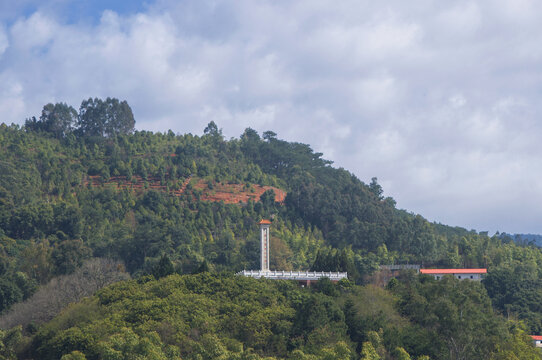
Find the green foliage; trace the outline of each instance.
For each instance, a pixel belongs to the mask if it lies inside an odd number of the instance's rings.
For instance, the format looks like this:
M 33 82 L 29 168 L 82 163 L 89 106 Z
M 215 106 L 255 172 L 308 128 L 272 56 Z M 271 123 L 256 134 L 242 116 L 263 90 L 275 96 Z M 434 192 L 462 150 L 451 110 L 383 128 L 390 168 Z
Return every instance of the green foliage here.
M 364 355 L 371 354 L 384 358 L 398 351 L 403 355 L 407 353 L 396 349 L 403 344 L 388 349 L 386 344 L 397 335 L 367 330 L 365 334 L 366 341 L 363 345 L 348 335 L 348 314 L 341 309 L 341 297 L 332 298 L 318 291 L 300 288 L 293 282 L 260 280 L 223 274 L 202 273 L 195 275 L 173 275 L 156 280 L 134 281 L 121 282 L 100 290 L 95 297 L 71 307 L 38 331 L 25 351 L 35 358 L 50 359 L 73 356 L 92 358 L 128 359 L 133 357 L 164 359 L 183 357 L 192 359 L 243 358 L 257 358 L 270 357 L 300 359 L 352 359 L 356 344 Z M 352 286 L 353 293 L 346 293 L 352 299 L 359 299 L 359 303 L 376 301 L 368 295 L 374 290 Z M 400 329 L 409 324 L 405 319 L 389 322 Z M 402 319 L 393 308 L 389 308 L 396 318 Z
M 264 283 L 254 279 L 225 276 L 213 276 L 207 273 L 182 277 L 175 275 L 139 284 L 134 281 L 121 283 L 98 292 L 97 297 L 102 314 L 89 319 L 80 319 L 76 328 L 71 327 L 74 312 L 66 313 L 38 333 L 34 341 L 33 350 L 40 359 L 58 358 L 75 350 L 82 351 L 88 359 L 98 355 L 103 358 L 131 358 L 136 355 L 146 358 L 166 359 L 170 358 L 202 356 L 209 359 L 247 351 L 255 351 L 260 354 L 286 354 L 290 334 L 295 316 L 292 300 L 288 300 L 285 296 L 294 296 L 299 290 L 289 284 L 268 282 Z M 237 339 L 244 346 L 236 345 L 232 339 Z M 83 312 L 88 303 L 77 311 Z
M 381 358 L 376 351 L 374 347 L 371 342 L 365 342 L 364 344 L 363 342 L 363 347 L 361 353 L 361 360 L 380 360 Z
M 400 281 L 393 293 L 373 286 L 352 286 L 340 296 L 331 297 L 315 289 L 302 289 L 293 282 L 263 280 L 206 272 L 195 275 L 172 275 L 156 280 L 152 276 L 135 280 L 120 282 L 98 291 L 95 296 L 68 308 L 52 321 L 42 326 L 20 351 L 30 357 L 43 359 L 78 358 L 130 359 L 135 358 L 165 359 L 184 358 L 194 359 L 249 358 L 257 359 L 267 357 L 297 359 L 351 359 L 357 351 L 363 359 L 403 359 L 431 357 L 440 359 L 477 358 L 503 359 L 514 354 L 520 359 L 537 358 L 529 338 L 518 323 L 505 321 L 489 310 L 489 300 L 480 284 L 451 278 L 441 281 L 410 279 Z
M 18 346 L 21 342 L 22 338 L 22 330 L 20 326 L 18 326 L 6 331 L 0 330 L 0 358 L 7 360 L 16 359 L 16 351 Z
M 209 264 L 208 264 L 206 260 L 204 260 L 198 268 L 193 271 L 193 274 L 197 274 L 205 272 L 209 272 L 210 270 Z
M 3 153 L 0 161 L 7 169 L 1 175 L 5 205 L 0 207 L 0 222 L 5 235 L 17 241 L 30 240 L 37 244 L 47 239 L 49 247 L 41 256 L 45 258 L 37 268 L 26 267 L 28 274 L 42 284 L 55 274 L 72 271 L 73 265 L 59 263 L 58 255 L 62 242 L 80 239 L 94 256 L 109 256 L 124 259 L 129 272 L 150 272 L 162 255 L 167 255 L 181 272 L 192 272 L 205 260 L 216 270 L 251 268 L 258 267 L 258 234 L 255 220 L 275 214 L 277 220 L 273 226 L 275 265 L 285 269 L 315 269 L 327 271 L 347 271 L 355 282 L 359 283 L 382 263 L 405 261 L 445 262 L 454 247 L 458 249 L 455 264 L 463 257 L 473 263 L 480 264 L 488 260 L 487 248 L 467 247 L 453 237 L 447 240 L 440 233 L 447 231 L 454 236 L 469 233 L 433 226 L 421 217 L 396 210 L 391 199 L 381 199 L 381 189 L 375 180 L 367 186 L 343 169 L 334 169 L 307 145 L 279 140 L 274 132 L 266 132 L 262 139 L 253 129 L 247 129 L 240 139 L 224 140 L 217 125 L 210 122 L 202 136 L 165 134 L 142 131 L 131 134 L 121 131 L 115 136 L 105 127 L 114 115 L 102 115 L 122 105 L 114 100 L 89 99 L 82 104 L 78 126 L 87 116 L 99 130 L 80 130 L 89 135 L 77 141 L 68 136 L 62 139 L 46 138 L 39 133 L 4 127 L 0 133 L 6 145 L 19 151 Z M 278 185 L 289 192 L 284 205 L 275 204 L 273 190 L 265 192 L 258 201 L 239 205 L 201 202 L 201 191 L 194 188 L 203 174 L 207 183 L 225 182 L 243 184 Z M 151 189 L 153 179 L 158 179 L 171 193 Z M 174 189 L 185 191 L 181 195 L 171 196 Z M 138 184 L 144 184 L 142 192 L 134 188 Z M 22 192 L 13 183 L 25 185 Z M 72 257 L 75 266 L 81 262 Z M 99 134 L 108 139 L 90 136 Z
M 511 335 L 504 341 L 499 342 L 496 346 L 496 350 L 492 355 L 490 359 L 493 360 L 504 360 L 515 359 L 519 360 L 540 359 L 542 356 L 540 349 L 533 346 L 531 337 L 526 334 L 524 328 L 517 324 L 511 323 Z
M 123 135 L 132 133 L 134 128 L 135 122 L 131 108 L 125 100 L 121 102 L 117 99 L 108 97 L 105 101 L 97 98 L 94 99 L 90 98 L 82 102 L 79 111 L 78 132 L 85 136 L 90 136 L 111 137 L 115 135 Z
M 219 136 L 223 135 L 222 134 L 221 130 L 218 129 L 218 127 L 214 121 L 211 121 L 204 130 L 204 134 L 207 135 L 214 137 Z
M 81 352 L 76 350 L 74 351 L 73 351 L 69 354 L 63 355 L 61 358 L 61 360 L 85 360 L 87 359 L 85 355 Z
M 432 341 L 431 346 L 422 353 L 418 348 L 421 342 L 414 336 L 405 343 L 405 349 L 411 353 L 433 357 L 440 358 L 448 354 L 454 358 L 484 358 L 495 349 L 495 345 L 505 338 L 507 331 L 504 321 L 495 316 L 491 306 L 491 302 L 484 288 L 480 283 L 471 281 L 461 281 L 448 276 L 439 281 L 423 277 L 410 280 L 398 287 L 393 291 L 401 296 L 400 308 L 402 313 L 427 330 L 432 330 L 436 336 Z M 425 333 L 421 330 L 420 335 Z
M 163 277 L 173 274 L 175 271 L 174 266 L 170 259 L 165 255 L 163 255 L 158 263 L 153 270 L 153 274 L 157 279 Z
M 58 103 L 54 104 L 50 103 L 43 107 L 42 113 L 38 121 L 34 118 L 27 120 L 25 124 L 26 128 L 33 131 L 43 131 L 49 133 L 58 138 L 63 138 L 73 131 L 77 121 L 77 113 L 74 108 L 64 103 Z
M 89 258 L 91 253 L 91 250 L 83 244 L 82 240 L 66 240 L 59 243 L 51 253 L 52 260 L 55 267 L 55 272 L 58 274 L 69 274 L 73 272 L 82 265 L 83 261 Z
M 542 274 L 540 270 L 542 263 L 542 258 L 539 253 L 528 247 L 522 248 L 507 243 L 499 250 L 495 265 L 483 281 L 485 287 L 493 302 L 493 306 L 507 316 L 517 317 L 525 322 L 532 333 L 537 334 L 542 332 Z
M 14 283 L 6 279 L 0 279 L 0 312 L 8 308 L 13 304 L 22 300 L 23 294 L 20 288 Z
M 375 355 L 381 358 L 406 357 L 402 350 L 415 357 L 447 358 L 451 356 L 477 358 L 499 353 L 500 359 L 525 346 L 525 337 L 513 335 L 499 315 L 525 321 L 528 333 L 542 332 L 542 252 L 538 248 L 518 245 L 496 237 L 429 222 L 421 216 L 396 209 L 394 200 L 386 197 L 376 178 L 367 185 L 344 169 L 336 169 L 306 144 L 283 141 L 271 130 L 260 135 L 250 127 L 237 139 L 225 140 L 217 124 L 210 121 L 202 136 L 134 131 L 135 122 L 128 103 L 109 98 L 84 100 L 78 114 L 67 104 L 46 104 L 39 119 L 29 119 L 24 127 L 0 125 L 0 301 L 4 312 L 16 302 L 29 298 L 36 289 L 58 275 L 72 273 L 90 256 L 121 259 L 131 275 L 152 274 L 161 280 L 153 282 L 151 277 L 119 286 L 111 298 L 99 293 L 101 318 L 82 326 L 40 329 L 35 338 L 49 346 L 54 355 L 36 342 L 33 350 L 49 358 L 117 356 L 124 349 L 150 357 L 165 358 L 189 354 L 195 358 L 253 358 L 272 356 L 283 358 L 337 358 Z M 259 268 L 259 236 L 257 220 L 274 216 L 271 232 L 272 265 L 281 270 L 347 271 L 351 279 L 334 285 L 324 280 L 310 291 L 301 291 L 290 284 L 243 283 L 216 276 L 214 272 Z M 482 285 L 416 278 L 411 274 L 389 282 L 386 290 L 355 284 L 367 283 L 380 264 L 417 263 L 438 267 L 488 267 L 489 273 Z M 267 190 L 257 201 L 235 204 L 205 201 L 201 184 L 208 184 L 211 192 L 226 183 L 248 191 L 260 185 L 274 186 L 287 192 L 285 204 L 275 203 L 275 191 Z M 174 273 L 198 273 L 193 277 L 183 277 L 178 292 L 168 288 L 168 281 L 178 281 Z M 225 300 L 247 289 L 259 302 L 238 295 L 244 303 Z M 170 302 L 169 295 L 193 308 L 179 308 Z M 192 278 L 210 282 L 207 287 L 194 284 Z M 222 297 L 222 282 L 229 290 Z M 178 320 L 170 322 L 166 312 Z M 115 343 L 101 336 L 110 335 Z
M 355 264 L 355 253 L 349 248 L 344 248 L 340 250 L 329 248 L 323 248 L 318 251 L 315 260 L 311 268 L 311 271 L 329 271 L 348 272 L 350 278 L 355 281 L 359 278 L 359 274 Z
M 108 97 L 105 101 L 97 98 L 85 100 L 81 103 L 79 113 L 72 107 L 64 103 L 50 104 L 45 105 L 38 121 L 35 117 L 26 120 L 25 129 L 35 132 L 42 132 L 50 134 L 57 138 L 65 138 L 74 132 L 83 136 L 110 137 L 117 135 L 128 134 L 133 133 L 135 122 L 131 108 L 126 101 L 120 101 L 117 99 Z
M 340 341 L 332 347 L 327 347 L 322 349 L 319 355 L 319 358 L 325 360 L 350 360 L 353 356 L 352 352 L 347 343 L 343 341 Z
M 96 351 L 100 358 L 107 359 L 129 360 L 135 358 L 157 360 L 178 359 L 180 354 L 178 348 L 171 346 L 163 346 L 157 333 L 153 332 L 140 336 L 135 333 L 129 328 L 121 328 L 118 332 L 112 335 L 107 339 L 99 342 L 96 347 Z
M 404 348 L 398 347 L 395 352 L 395 356 L 397 360 L 411 360 L 411 359 L 410 355 L 403 349 Z

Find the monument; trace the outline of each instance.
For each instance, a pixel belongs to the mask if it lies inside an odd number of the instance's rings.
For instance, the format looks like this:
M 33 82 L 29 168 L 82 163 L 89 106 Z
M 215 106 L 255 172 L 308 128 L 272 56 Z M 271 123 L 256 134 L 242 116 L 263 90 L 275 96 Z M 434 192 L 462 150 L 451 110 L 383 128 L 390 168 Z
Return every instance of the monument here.
M 347 278 L 347 272 L 321 272 L 299 271 L 290 271 L 270 270 L 269 253 L 270 255 L 270 229 L 271 221 L 263 219 L 259 222 L 260 230 L 260 244 L 261 248 L 260 261 L 260 270 L 244 270 L 237 273 L 238 275 L 256 278 L 264 278 L 276 280 L 282 279 L 287 280 L 294 280 L 298 281 L 303 285 L 309 286 L 311 282 L 317 281 L 323 278 L 327 278 L 333 281 L 337 281 Z

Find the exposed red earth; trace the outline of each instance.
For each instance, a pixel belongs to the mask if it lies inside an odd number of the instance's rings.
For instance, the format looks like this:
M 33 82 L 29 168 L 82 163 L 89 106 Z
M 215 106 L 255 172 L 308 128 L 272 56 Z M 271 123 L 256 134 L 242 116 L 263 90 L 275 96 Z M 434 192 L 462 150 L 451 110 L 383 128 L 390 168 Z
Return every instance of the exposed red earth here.
M 97 187 L 105 186 L 112 187 L 119 189 L 130 189 L 136 191 L 143 191 L 147 189 L 153 189 L 169 193 L 178 197 L 185 192 L 189 183 L 193 184 L 192 188 L 201 192 L 201 200 L 206 201 L 230 203 L 248 202 L 250 198 L 254 201 L 259 201 L 262 194 L 266 191 L 272 189 L 275 193 L 275 202 L 283 203 L 286 197 L 286 192 L 278 188 L 270 186 L 264 186 L 256 184 L 232 184 L 212 182 L 212 188 L 209 187 L 209 182 L 195 177 L 187 178 L 178 189 L 172 188 L 168 189 L 167 185 L 162 185 L 159 178 L 147 178 L 147 182 L 139 176 L 133 176 L 130 181 L 124 176 L 113 176 L 108 180 L 104 182 L 99 174 L 92 176 L 88 176 L 84 183 L 85 186 L 91 185 Z

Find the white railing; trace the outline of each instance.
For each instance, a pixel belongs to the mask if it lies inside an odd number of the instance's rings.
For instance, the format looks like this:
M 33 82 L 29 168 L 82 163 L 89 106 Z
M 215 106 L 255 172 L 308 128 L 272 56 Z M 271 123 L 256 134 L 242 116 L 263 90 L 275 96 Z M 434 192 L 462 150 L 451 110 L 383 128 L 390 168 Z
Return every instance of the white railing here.
M 323 278 L 328 278 L 331 280 L 339 280 L 347 278 L 347 272 L 320 272 L 298 271 L 272 271 L 250 270 L 244 270 L 237 273 L 239 275 L 250 277 L 259 278 L 277 279 L 298 280 L 317 280 Z
M 387 270 L 403 270 L 410 269 L 419 270 L 421 267 L 421 265 L 413 264 L 396 264 L 392 265 L 380 265 L 380 269 Z

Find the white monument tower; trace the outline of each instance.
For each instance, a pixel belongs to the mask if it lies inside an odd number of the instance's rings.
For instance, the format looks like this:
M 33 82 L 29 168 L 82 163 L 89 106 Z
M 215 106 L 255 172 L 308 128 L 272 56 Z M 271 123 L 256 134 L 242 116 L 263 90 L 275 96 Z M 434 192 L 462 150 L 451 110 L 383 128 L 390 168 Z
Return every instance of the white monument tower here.
M 332 281 L 338 281 L 347 278 L 347 272 L 320 272 L 298 271 L 284 271 L 276 270 L 272 271 L 269 269 L 270 237 L 269 228 L 270 230 L 271 221 L 263 219 L 258 224 L 260 225 L 261 247 L 261 256 L 260 260 L 261 268 L 260 270 L 244 270 L 237 273 L 238 275 L 256 278 L 262 278 L 278 280 L 295 280 L 304 286 L 309 286 L 312 281 L 317 281 L 323 278 L 328 278 Z
M 260 227 L 261 243 L 261 272 L 269 272 L 269 241 L 270 237 L 269 230 L 271 223 L 269 220 L 262 219 L 259 223 Z

